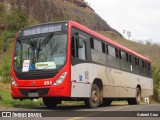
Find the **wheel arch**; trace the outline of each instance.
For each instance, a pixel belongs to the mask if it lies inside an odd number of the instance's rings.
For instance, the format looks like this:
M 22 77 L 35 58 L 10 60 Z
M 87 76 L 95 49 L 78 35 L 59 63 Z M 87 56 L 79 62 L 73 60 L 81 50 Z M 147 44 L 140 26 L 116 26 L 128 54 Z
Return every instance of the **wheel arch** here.
M 93 84 L 99 85 L 98 86 L 101 91 L 102 89 L 103 91 L 103 83 L 101 79 L 100 78 L 96 78 L 93 80 Z

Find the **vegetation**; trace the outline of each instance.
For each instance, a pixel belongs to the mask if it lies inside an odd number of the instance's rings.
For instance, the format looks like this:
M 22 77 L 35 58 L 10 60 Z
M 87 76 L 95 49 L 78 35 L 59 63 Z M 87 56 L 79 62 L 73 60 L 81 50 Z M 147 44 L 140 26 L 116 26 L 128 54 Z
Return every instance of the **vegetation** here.
M 32 107 L 32 108 L 34 107 L 43 106 L 42 100 L 40 99 L 39 99 L 36 101 L 27 100 L 21 101 L 12 99 L 11 94 L 10 84 L 8 83 L 4 83 L 0 81 L 0 91 L 2 99 L 1 101 L 0 99 L 0 107 L 23 107 L 27 108 L 28 107 Z
M 11 59 L 9 59 L 5 58 L 2 65 L 1 64 L 0 72 L 0 76 L 2 76 L 2 82 L 5 83 L 9 83 L 10 79 L 10 71 L 11 63 Z
M 26 14 L 22 10 L 18 9 L 19 10 L 16 10 L 5 16 L 5 21 L 6 21 L 5 25 L 7 26 L 5 26 L 7 30 L 12 31 L 17 31 L 19 29 L 24 27 L 28 25 L 28 18 Z
M 153 95 L 154 100 L 160 103 L 160 69 L 154 68 L 153 67 L 152 77 L 153 75 L 154 85 L 154 97 Z

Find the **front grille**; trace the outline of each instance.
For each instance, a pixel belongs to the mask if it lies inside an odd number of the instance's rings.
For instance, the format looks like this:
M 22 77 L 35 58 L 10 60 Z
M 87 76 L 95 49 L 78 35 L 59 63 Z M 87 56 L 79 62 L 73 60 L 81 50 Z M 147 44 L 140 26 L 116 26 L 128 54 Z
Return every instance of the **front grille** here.
M 28 96 L 29 93 L 38 93 L 39 96 L 43 96 L 47 94 L 49 92 L 49 88 L 41 88 L 37 89 L 19 89 L 21 94 L 25 96 Z
M 21 80 L 35 80 L 42 79 L 51 78 L 55 76 L 56 76 L 59 71 L 58 70 L 55 70 L 51 71 L 39 71 L 25 72 L 20 72 L 20 73 L 15 71 L 15 73 L 18 79 Z

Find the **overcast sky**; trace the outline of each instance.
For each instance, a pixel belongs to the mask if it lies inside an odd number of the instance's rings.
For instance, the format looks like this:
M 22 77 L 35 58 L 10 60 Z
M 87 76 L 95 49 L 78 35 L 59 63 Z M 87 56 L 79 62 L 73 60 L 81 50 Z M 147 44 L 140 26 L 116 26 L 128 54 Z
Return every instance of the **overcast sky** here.
M 123 30 L 130 31 L 132 36 L 131 40 L 145 40 L 151 39 L 151 43 L 160 42 L 160 0 L 84 0 L 88 2 L 95 11 L 97 13 L 113 28 L 120 32 L 122 34 L 123 34 Z M 125 37 L 127 36 L 126 34 Z

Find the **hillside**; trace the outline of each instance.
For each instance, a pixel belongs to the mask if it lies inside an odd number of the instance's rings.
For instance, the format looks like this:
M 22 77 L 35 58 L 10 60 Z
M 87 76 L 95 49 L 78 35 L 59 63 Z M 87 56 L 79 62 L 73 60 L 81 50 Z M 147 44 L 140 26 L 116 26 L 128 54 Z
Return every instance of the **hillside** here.
M 4 11 L 5 13 L 9 13 L 14 10 L 19 9 L 25 12 L 30 21 L 30 24 L 41 23 L 52 21 L 72 20 L 74 20 L 84 25 L 85 25 L 94 30 L 111 31 L 117 32 L 109 26 L 104 20 L 100 18 L 100 16 L 95 13 L 83 0 L 35 0 L 0 0 L 0 2 L 3 6 L 4 4 Z M 4 28 L 6 26 L 1 26 L 0 28 Z
M 87 4 L 84 0 L 32 0 L 0 0 L 0 35 L 1 33 L 0 40 L 0 46 L 1 46 L 3 45 L 3 41 L 8 34 L 9 33 L 15 33 L 15 31 L 22 27 L 24 27 L 30 25 L 39 24 L 37 23 L 51 22 L 67 20 L 73 20 L 78 22 L 106 36 L 127 47 L 139 53 L 152 60 L 152 65 L 157 67 L 160 68 L 160 53 L 159 55 L 160 47 L 157 45 L 145 45 L 141 44 L 131 41 L 125 40 L 122 36 L 122 35 L 112 28 L 89 6 Z M 1 53 L 0 57 L 3 57 L 4 53 L 3 55 L 2 49 L 3 47 L 0 47 L 0 53 Z M 0 63 L 2 63 L 3 59 L 2 60 L 1 58 Z M 8 52 L 9 54 L 11 56 L 11 52 Z M 11 46 L 10 49 L 12 48 Z

